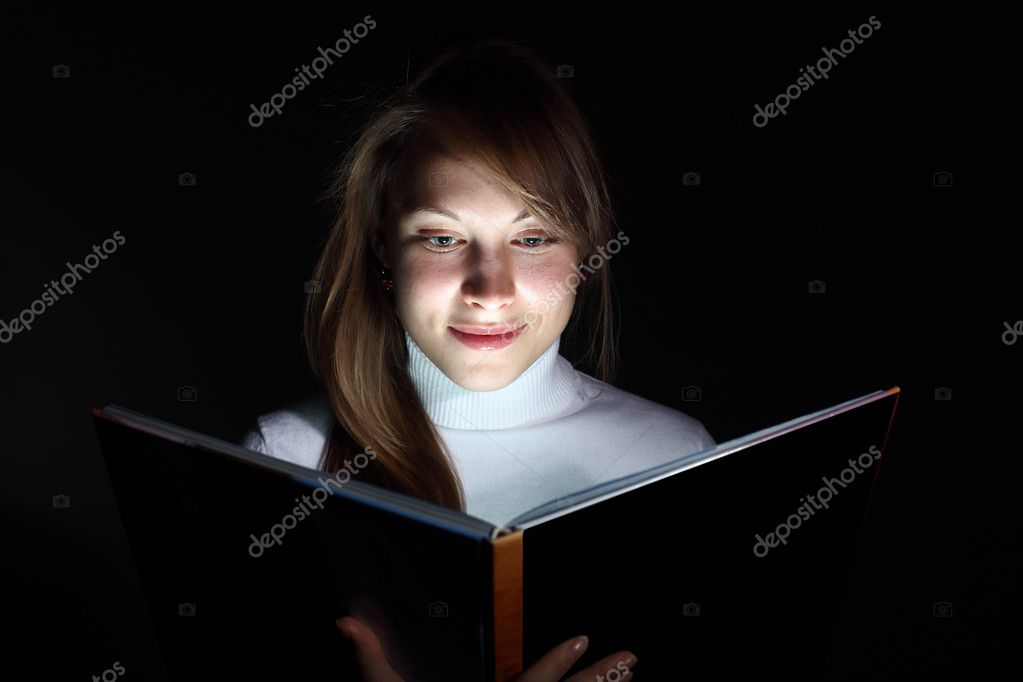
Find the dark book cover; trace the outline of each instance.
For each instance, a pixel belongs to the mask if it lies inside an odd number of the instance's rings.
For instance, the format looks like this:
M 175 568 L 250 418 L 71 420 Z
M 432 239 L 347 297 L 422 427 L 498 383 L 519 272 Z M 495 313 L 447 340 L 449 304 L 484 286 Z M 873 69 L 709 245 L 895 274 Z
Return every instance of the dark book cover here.
M 349 478 L 301 467 L 114 406 L 94 411 L 94 421 L 132 554 L 169 673 L 174 679 L 269 678 L 319 680 L 360 679 L 351 647 L 334 625 L 340 615 L 354 615 L 375 630 L 393 668 L 409 681 L 508 680 L 563 640 L 585 632 L 591 643 L 574 671 L 619 648 L 635 651 L 643 677 L 654 680 L 751 670 L 807 676 L 826 658 L 848 580 L 852 557 L 872 487 L 879 474 L 898 396 L 895 387 L 859 398 L 556 500 L 515 518 L 504 527 Z M 606 679 L 618 679 L 622 670 L 609 670 Z

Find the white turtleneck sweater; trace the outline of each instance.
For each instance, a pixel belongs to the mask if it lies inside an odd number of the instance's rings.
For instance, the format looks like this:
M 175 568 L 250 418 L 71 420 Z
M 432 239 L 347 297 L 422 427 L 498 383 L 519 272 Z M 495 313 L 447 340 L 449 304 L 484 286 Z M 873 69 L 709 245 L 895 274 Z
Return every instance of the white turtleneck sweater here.
M 544 503 L 715 445 L 701 422 L 681 412 L 617 388 L 574 369 L 569 361 L 558 353 L 560 336 L 537 360 L 509 385 L 493 391 L 468 391 L 450 380 L 424 353 L 406 331 L 410 375 L 425 408 L 447 446 L 464 489 L 468 514 L 498 525 Z M 321 469 L 326 438 L 335 417 L 324 393 L 318 393 L 292 407 L 261 416 L 242 442 L 246 448 L 314 469 Z

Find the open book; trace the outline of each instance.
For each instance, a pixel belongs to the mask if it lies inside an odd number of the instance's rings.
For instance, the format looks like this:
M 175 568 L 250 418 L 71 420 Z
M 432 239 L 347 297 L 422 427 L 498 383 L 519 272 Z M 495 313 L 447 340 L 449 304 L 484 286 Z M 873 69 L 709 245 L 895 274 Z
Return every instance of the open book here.
M 165 665 L 175 679 L 358 679 L 349 645 L 336 629 L 335 619 L 349 613 L 373 628 L 395 670 L 407 680 L 509 680 L 562 640 L 587 633 L 591 644 L 572 672 L 620 649 L 633 650 L 645 680 L 669 680 L 711 672 L 717 678 L 754 660 L 757 671 L 820 676 L 845 591 L 867 504 L 883 460 L 900 390 L 893 386 L 555 500 L 520 515 L 502 527 L 338 473 L 307 469 L 116 406 L 93 410 L 94 423 Z M 623 671 L 611 669 L 605 679 L 617 680 Z

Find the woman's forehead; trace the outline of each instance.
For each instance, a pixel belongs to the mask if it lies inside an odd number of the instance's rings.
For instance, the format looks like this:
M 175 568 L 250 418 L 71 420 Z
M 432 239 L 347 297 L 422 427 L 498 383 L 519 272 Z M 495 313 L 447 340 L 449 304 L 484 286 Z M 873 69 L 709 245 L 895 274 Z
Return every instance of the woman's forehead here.
M 426 148 L 409 155 L 400 169 L 392 186 L 391 204 L 394 209 L 404 213 L 424 204 L 430 204 L 448 198 L 468 197 L 480 193 L 510 195 L 510 193 L 480 158 L 467 153 L 459 153 L 451 150 Z

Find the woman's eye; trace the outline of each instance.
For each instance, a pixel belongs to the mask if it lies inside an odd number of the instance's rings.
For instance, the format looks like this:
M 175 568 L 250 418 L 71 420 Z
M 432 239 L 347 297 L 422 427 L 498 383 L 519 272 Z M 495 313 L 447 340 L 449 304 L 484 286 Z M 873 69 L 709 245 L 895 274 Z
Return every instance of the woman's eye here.
M 524 250 L 531 251 L 544 252 L 552 248 L 554 244 L 558 243 L 559 239 L 552 237 L 544 237 L 535 236 L 531 237 L 525 237 L 515 242 L 522 244 Z M 451 251 L 448 247 L 452 247 L 457 243 L 458 239 L 450 235 L 434 235 L 421 238 L 433 246 L 445 251 Z
M 540 246 L 544 243 L 545 239 L 541 237 L 527 237 L 523 239 L 523 243 L 530 247 L 535 247 Z
M 554 247 L 552 246 L 560 241 L 556 238 L 552 237 L 525 237 L 521 240 L 527 250 L 534 250 L 540 252 L 545 252 Z
M 434 245 L 442 247 L 449 246 L 453 243 L 454 238 L 449 235 L 440 235 L 436 236 L 426 238 L 431 241 Z M 437 243 L 432 240 L 452 240 L 444 243 Z

